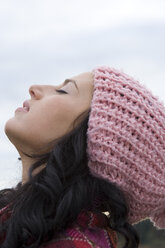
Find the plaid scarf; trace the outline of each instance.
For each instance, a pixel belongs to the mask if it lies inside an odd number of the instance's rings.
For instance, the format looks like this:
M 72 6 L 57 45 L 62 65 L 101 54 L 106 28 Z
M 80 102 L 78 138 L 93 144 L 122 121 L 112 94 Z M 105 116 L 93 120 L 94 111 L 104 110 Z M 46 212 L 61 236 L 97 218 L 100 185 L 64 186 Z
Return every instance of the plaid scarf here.
M 40 248 L 116 248 L 117 246 L 117 236 L 115 232 L 110 228 L 108 226 L 108 219 L 106 215 L 100 212 L 96 212 L 86 211 L 82 210 L 73 224 L 65 230 L 59 234 L 53 239 L 45 244 L 40 246 Z M 0 215 L 1 215 L 3 211 L 6 207 L 1 210 L 0 211 Z M 3 216 L 3 221 L 7 218 Z M 2 243 L 2 236 L 0 240 Z
M 108 220 L 106 215 L 102 213 L 98 213 L 89 211 L 82 211 L 78 216 L 77 220 L 76 221 L 71 227 L 67 228 L 64 232 L 59 235 L 59 237 L 46 244 L 43 248 L 96 248 L 116 248 L 117 246 L 117 236 L 115 232 L 107 226 L 107 222 Z

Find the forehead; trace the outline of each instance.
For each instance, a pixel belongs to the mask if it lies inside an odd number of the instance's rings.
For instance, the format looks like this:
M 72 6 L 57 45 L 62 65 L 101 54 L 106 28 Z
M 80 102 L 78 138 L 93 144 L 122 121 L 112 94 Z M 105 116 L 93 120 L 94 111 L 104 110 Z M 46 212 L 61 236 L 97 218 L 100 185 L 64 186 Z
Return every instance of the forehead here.
M 90 87 L 88 88 L 93 89 L 93 82 L 94 84 L 93 79 L 94 76 L 92 72 L 85 72 L 80 74 L 79 74 L 75 76 L 71 77 L 72 79 L 76 80 L 76 82 L 78 86 L 78 87 L 83 88 Z

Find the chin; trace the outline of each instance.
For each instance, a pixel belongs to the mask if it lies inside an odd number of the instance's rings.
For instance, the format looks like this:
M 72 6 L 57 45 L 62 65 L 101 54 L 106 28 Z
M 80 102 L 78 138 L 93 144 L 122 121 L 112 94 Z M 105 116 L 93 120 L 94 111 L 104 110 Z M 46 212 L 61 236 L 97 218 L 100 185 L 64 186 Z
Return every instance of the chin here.
M 12 143 L 14 142 L 12 142 L 15 135 L 18 131 L 18 128 L 15 122 L 14 118 L 10 118 L 5 124 L 4 129 L 4 131 L 7 136 Z
M 6 134 L 7 136 L 8 134 L 8 133 L 11 128 L 12 124 L 11 125 L 12 120 L 10 119 L 8 120 L 7 120 L 6 124 L 5 122 L 4 130 Z

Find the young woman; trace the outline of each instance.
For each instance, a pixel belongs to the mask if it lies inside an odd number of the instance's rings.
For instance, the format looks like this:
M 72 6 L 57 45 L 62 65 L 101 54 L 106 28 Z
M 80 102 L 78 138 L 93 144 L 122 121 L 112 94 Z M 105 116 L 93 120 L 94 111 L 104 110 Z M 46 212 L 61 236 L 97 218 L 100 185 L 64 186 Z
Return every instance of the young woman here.
M 106 66 L 98 66 L 91 71 L 83 73 L 65 80 L 65 82 L 57 86 L 53 85 L 32 85 L 29 90 L 31 98 L 23 103 L 23 107 L 16 110 L 14 116 L 6 122 L 5 132 L 9 139 L 14 145 L 19 153 L 22 164 L 22 180 L 15 188 L 0 190 L 0 248 L 8 248 L 28 247 L 63 248 L 112 248 L 117 247 L 117 233 L 121 234 L 126 238 L 124 247 L 135 248 L 139 246 L 139 238 L 132 225 L 149 217 L 157 228 L 165 228 L 165 108 L 158 98 L 154 97 L 151 92 L 137 81 L 122 72 Z

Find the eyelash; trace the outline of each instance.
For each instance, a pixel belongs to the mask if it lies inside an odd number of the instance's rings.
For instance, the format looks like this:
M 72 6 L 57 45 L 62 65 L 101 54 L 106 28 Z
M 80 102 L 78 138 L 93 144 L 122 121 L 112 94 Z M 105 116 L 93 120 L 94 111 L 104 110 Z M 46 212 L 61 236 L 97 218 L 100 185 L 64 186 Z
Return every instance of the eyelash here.
M 56 91 L 56 92 L 63 93 L 63 94 L 67 94 L 67 92 L 63 90 L 59 90 L 61 89 L 57 90 Z

